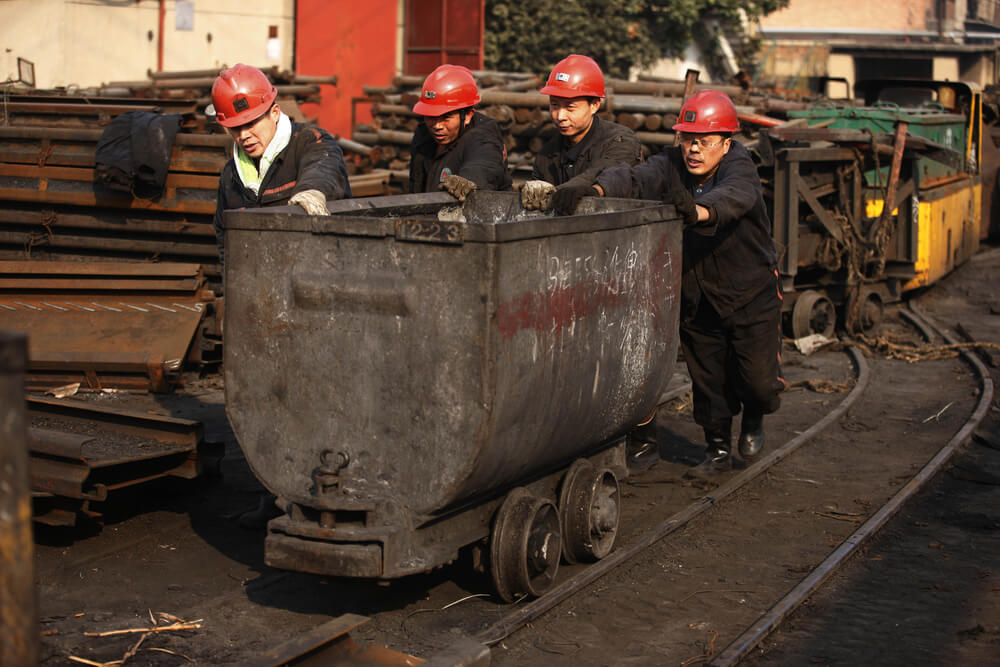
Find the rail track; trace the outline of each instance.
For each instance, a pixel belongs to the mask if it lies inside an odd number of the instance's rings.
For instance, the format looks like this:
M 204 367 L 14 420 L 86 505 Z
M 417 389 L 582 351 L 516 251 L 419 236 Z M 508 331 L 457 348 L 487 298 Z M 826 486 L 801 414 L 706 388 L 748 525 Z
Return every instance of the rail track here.
M 854 386 L 845 398 L 835 400 L 812 393 L 790 394 L 781 431 L 792 437 L 757 464 L 729 476 L 717 489 L 680 481 L 680 472 L 697 457 L 698 446 L 671 450 L 663 463 L 635 476 L 623 489 L 625 510 L 618 548 L 600 563 L 560 568 L 560 581 L 545 597 L 512 605 L 497 604 L 488 597 L 488 581 L 472 574 L 464 561 L 432 574 L 408 578 L 384 587 L 364 582 L 345 582 L 271 570 L 261 562 L 260 536 L 235 529 L 230 519 L 237 501 L 216 487 L 200 488 L 194 499 L 176 499 L 150 505 L 148 512 L 116 519 L 83 548 L 54 544 L 42 547 L 40 575 L 43 629 L 60 633 L 42 639 L 49 655 L 41 664 L 56 664 L 69 653 L 110 660 L 121 647 L 95 646 L 91 640 L 72 641 L 73 632 L 101 618 L 100 627 L 150 608 L 169 609 L 183 617 L 203 616 L 216 621 L 211 632 L 174 638 L 165 645 L 200 660 L 239 664 L 266 651 L 273 665 L 294 660 L 277 649 L 302 652 L 306 633 L 314 643 L 309 650 L 344 652 L 343 633 L 318 641 L 322 625 L 351 625 L 350 636 L 362 644 L 386 645 L 413 655 L 439 655 L 445 664 L 491 657 L 495 664 L 527 663 L 540 656 L 529 651 L 539 632 L 556 632 L 558 624 L 580 622 L 586 602 L 618 590 L 617 584 L 628 572 L 641 570 L 667 550 L 673 563 L 683 541 L 696 540 L 713 517 L 752 501 L 761 486 L 789 486 L 783 467 L 817 445 L 811 442 L 837 421 L 851 423 L 851 413 L 872 401 L 861 400 L 870 376 L 865 358 L 849 350 L 848 355 L 828 354 L 789 360 L 790 379 L 819 375 L 836 384 L 852 379 Z M 711 654 L 719 662 L 746 644 L 737 661 L 764 637 L 738 637 L 737 630 L 758 625 L 747 621 L 723 634 Z M 698 437 L 686 419 L 670 420 L 669 438 L 694 444 Z M 226 485 L 246 474 L 241 462 L 228 461 Z M 158 573 L 152 582 L 148 570 L 129 572 L 129 563 L 152 563 Z M 677 591 L 674 599 L 695 601 L 712 595 Z M 783 591 L 777 592 L 753 619 L 768 615 Z M 935 425 L 966 437 L 972 426 L 955 430 L 952 424 Z M 219 620 L 236 616 L 234 627 L 220 628 Z M 244 486 L 236 495 L 245 506 L 249 493 Z M 671 596 L 672 582 L 665 581 L 662 594 Z M 653 574 L 646 584 L 660 588 Z M 565 656 L 579 665 L 580 654 Z M 577 609 L 574 616 L 566 616 L 566 607 Z M 71 611 L 86 614 L 77 621 Z M 371 618 L 360 626 L 360 614 Z M 67 596 L 69 586 L 80 588 Z
M 986 414 L 993 398 L 993 382 L 983 364 L 971 353 L 963 354 L 979 379 L 978 396 L 969 414 L 946 443 L 910 478 L 854 531 L 841 541 L 831 553 L 793 585 L 740 633 L 734 635 L 735 628 L 714 632 L 711 639 L 702 643 L 704 653 L 688 657 L 684 664 L 734 665 L 750 655 L 798 607 L 866 545 L 867 541 L 944 467 L 957 449 L 967 442 Z M 870 371 L 863 357 L 852 349 L 852 356 L 857 369 L 857 382 L 849 395 L 833 410 L 808 429 L 790 440 L 766 458 L 645 533 L 643 538 L 615 551 L 609 558 L 581 574 L 565 581 L 544 597 L 510 613 L 475 636 L 478 641 L 493 647 L 506 639 L 506 651 L 493 660 L 497 664 L 515 664 L 537 654 L 518 649 L 517 645 L 539 640 L 519 639 L 513 633 L 571 597 L 593 587 L 594 582 L 662 539 L 673 534 L 709 509 L 721 509 L 723 500 L 734 496 L 757 478 L 772 473 L 778 465 L 835 421 L 842 418 L 864 393 L 869 384 Z M 936 331 L 949 343 L 957 342 L 915 311 L 902 311 L 903 316 L 921 331 L 929 342 Z M 557 634 L 555 627 L 546 627 L 543 632 Z M 679 664 L 669 656 L 663 664 Z M 723 641 L 727 642 L 720 651 L 715 644 Z M 527 633 L 543 634 L 537 627 Z M 745 589 L 732 591 L 746 595 Z M 583 616 L 579 609 L 573 616 Z M 666 657 L 660 652 L 655 659 Z

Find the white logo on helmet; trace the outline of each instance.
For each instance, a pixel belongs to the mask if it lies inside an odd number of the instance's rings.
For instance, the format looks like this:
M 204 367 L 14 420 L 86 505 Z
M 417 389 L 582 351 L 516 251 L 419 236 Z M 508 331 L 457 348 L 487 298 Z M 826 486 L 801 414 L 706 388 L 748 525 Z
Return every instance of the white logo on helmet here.
M 424 93 L 424 97 L 428 99 L 435 99 L 436 95 L 436 92 L 431 90 L 426 90 Z
M 566 73 L 557 72 L 554 78 L 558 81 L 565 82 L 570 82 L 570 75 Z

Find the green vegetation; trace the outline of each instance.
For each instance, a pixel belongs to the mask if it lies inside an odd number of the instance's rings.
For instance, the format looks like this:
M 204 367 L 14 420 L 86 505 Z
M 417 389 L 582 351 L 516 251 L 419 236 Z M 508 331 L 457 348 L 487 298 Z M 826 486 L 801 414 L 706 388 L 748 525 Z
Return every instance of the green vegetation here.
M 530 0 L 486 0 L 485 35 L 485 63 L 487 68 L 514 71 L 529 71 L 546 75 L 554 64 L 570 53 L 580 53 L 592 56 L 609 76 L 625 77 L 632 65 L 650 65 L 660 57 L 680 55 L 694 39 L 712 51 L 714 38 L 704 24 L 714 21 L 732 39 L 740 65 L 748 69 L 758 48 L 743 35 L 741 9 L 750 21 L 787 5 L 788 0 Z

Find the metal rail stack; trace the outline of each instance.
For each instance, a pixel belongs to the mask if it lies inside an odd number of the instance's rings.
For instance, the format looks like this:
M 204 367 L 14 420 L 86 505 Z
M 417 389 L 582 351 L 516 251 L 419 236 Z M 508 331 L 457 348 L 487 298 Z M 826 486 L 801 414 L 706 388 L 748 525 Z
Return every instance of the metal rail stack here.
M 32 335 L 30 386 L 41 387 L 76 381 L 89 390 L 110 387 L 167 391 L 174 385 L 185 358 L 202 367 L 220 360 L 221 330 L 211 315 L 221 310 L 208 286 L 222 281 L 213 226 L 219 173 L 231 155 L 232 140 L 205 113 L 217 69 L 195 71 L 151 73 L 146 81 L 115 82 L 69 94 L 64 91 L 4 91 L 0 109 L 0 305 L 16 330 Z M 180 115 L 180 129 L 174 141 L 163 192 L 150 200 L 105 187 L 96 177 L 96 150 L 105 125 L 129 110 Z M 294 119 L 306 121 L 299 104 L 319 101 L 320 84 L 336 84 L 336 77 L 307 77 L 274 68 L 264 68 L 278 89 L 280 106 Z M 370 171 L 349 162 L 354 195 L 371 196 L 388 193 L 389 171 Z M 199 283 L 193 287 L 173 288 L 155 298 L 136 282 L 166 275 Z M 118 305 L 125 302 L 163 317 L 171 308 L 178 316 L 145 327 L 123 326 L 143 312 Z M 95 331 L 112 332 L 119 344 L 103 350 Z M 40 303 L 81 302 L 84 306 L 46 306 Z M 122 353 L 130 350 L 143 357 L 123 362 Z M 62 281 L 54 293 L 51 288 L 55 275 Z M 109 281 L 98 286 L 94 278 L 103 275 Z M 167 368 L 163 364 L 174 361 L 182 365 Z M 155 307 L 142 304 L 152 297 Z
M 81 516 L 99 517 L 90 504 L 107 500 L 108 492 L 163 477 L 193 479 L 209 469 L 217 470 L 222 454 L 221 445 L 204 442 L 202 423 L 193 421 L 87 404 L 80 401 L 28 398 L 28 412 L 31 422 L 28 433 L 34 521 L 54 526 L 73 526 Z
M 110 387 L 143 391 L 168 391 L 180 381 L 182 368 L 217 364 L 221 357 L 221 324 L 218 304 L 198 264 L 101 262 L 0 262 L 0 309 L 7 327 L 30 336 L 30 356 L 26 387 L 39 390 L 76 383 L 83 389 L 98 390 Z

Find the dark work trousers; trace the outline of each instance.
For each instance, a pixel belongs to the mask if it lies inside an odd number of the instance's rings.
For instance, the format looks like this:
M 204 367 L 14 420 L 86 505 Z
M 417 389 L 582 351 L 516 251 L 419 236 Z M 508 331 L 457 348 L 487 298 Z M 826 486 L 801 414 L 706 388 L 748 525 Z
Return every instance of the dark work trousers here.
M 706 298 L 702 297 L 693 317 L 680 323 L 680 340 L 693 386 L 693 410 L 695 422 L 707 430 L 728 435 L 733 416 L 744 410 L 744 414 L 759 415 L 773 413 L 780 405 L 780 394 L 786 387 L 780 369 L 781 319 L 781 295 L 776 276 L 763 291 L 745 306 L 722 319 Z

